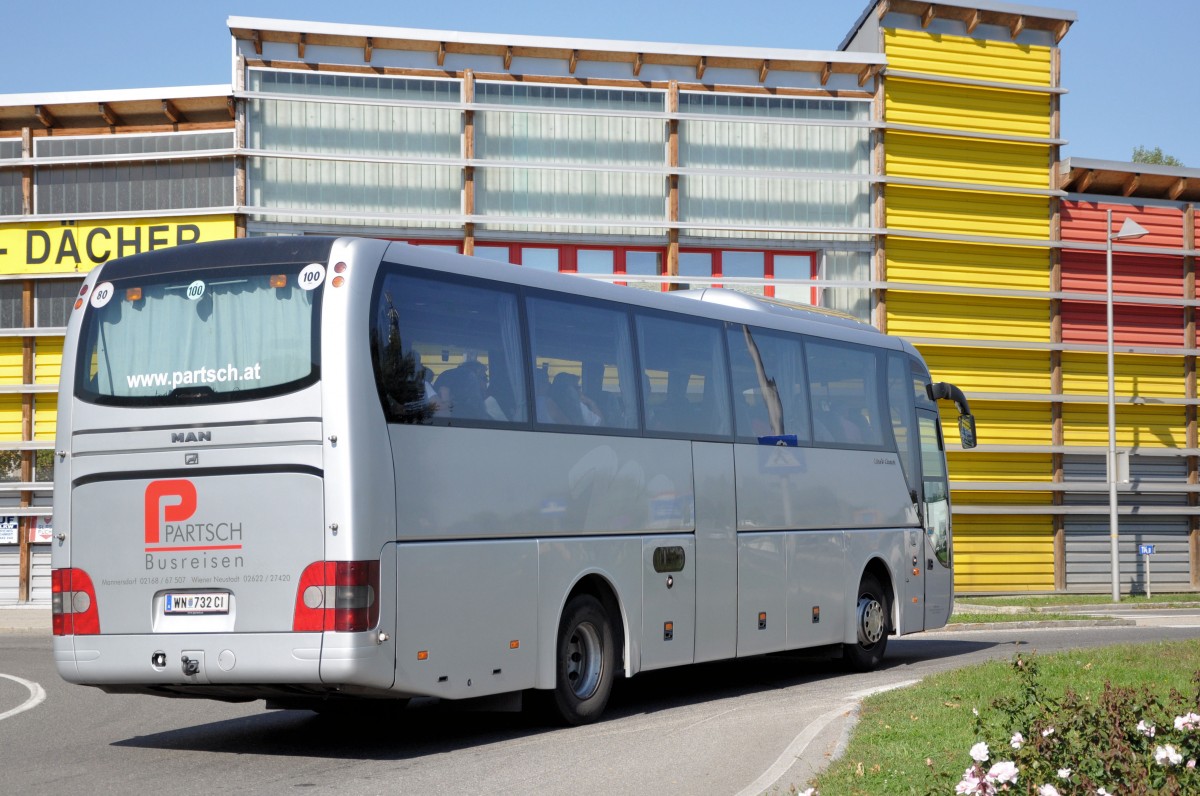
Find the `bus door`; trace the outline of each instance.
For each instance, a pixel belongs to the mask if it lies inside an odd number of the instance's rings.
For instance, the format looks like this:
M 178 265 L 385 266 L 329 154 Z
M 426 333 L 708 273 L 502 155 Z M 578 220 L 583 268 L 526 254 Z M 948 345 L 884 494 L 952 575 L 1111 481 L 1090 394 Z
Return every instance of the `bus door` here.
M 949 493 L 944 448 L 936 410 L 917 409 L 919 431 L 922 492 L 922 515 L 925 534 L 923 567 L 925 571 L 925 607 L 924 624 L 927 629 L 944 626 L 948 620 L 952 604 L 953 574 L 951 557 L 950 514 Z

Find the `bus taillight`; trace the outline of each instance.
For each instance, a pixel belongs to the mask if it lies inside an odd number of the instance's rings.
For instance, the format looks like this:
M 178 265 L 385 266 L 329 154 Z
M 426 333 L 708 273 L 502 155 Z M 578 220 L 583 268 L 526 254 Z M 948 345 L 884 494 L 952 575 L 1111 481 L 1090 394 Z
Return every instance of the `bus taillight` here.
M 98 613 L 94 587 L 90 577 L 84 570 L 76 568 L 52 569 L 51 576 L 52 600 L 52 629 L 54 635 L 93 635 L 100 633 Z
M 379 561 L 365 561 L 313 562 L 302 573 L 297 589 L 293 626 L 294 631 L 363 632 L 378 624 L 379 612 L 378 596 L 380 580 Z

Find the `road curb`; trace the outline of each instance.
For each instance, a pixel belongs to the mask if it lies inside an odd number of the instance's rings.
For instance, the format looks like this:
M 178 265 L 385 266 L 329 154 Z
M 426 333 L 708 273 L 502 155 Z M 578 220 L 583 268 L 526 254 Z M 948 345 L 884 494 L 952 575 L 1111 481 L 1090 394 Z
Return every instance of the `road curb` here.
M 1132 619 L 1107 618 L 1084 620 L 1027 620 L 1008 622 L 972 622 L 952 623 L 934 632 L 956 632 L 980 630 L 1013 629 L 1028 629 L 1065 627 L 1137 626 L 1137 622 Z

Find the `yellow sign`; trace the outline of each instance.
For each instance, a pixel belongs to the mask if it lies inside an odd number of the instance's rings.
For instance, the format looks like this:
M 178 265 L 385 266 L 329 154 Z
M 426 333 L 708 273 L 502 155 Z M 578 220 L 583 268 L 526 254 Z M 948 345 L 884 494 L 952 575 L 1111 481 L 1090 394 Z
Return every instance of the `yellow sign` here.
M 0 274 L 16 274 L 71 271 L 86 272 L 108 260 L 163 248 L 235 237 L 235 223 L 232 215 L 115 220 L 72 220 L 0 225 Z

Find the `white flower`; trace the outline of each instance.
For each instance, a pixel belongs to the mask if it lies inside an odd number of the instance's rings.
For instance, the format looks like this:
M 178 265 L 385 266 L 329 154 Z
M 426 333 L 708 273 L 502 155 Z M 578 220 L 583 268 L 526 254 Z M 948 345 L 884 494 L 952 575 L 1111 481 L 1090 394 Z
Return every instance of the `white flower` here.
M 1154 724 L 1148 724 L 1143 720 L 1139 721 L 1136 729 L 1146 737 L 1152 738 L 1155 736 L 1156 728 Z
M 993 765 L 986 775 L 987 782 L 998 784 L 1015 783 L 1019 773 L 1018 768 L 1012 761 L 1000 761 Z
M 1038 788 L 1038 796 L 1060 796 L 1059 792 L 1052 784 L 1045 784 Z
M 1052 727 L 1048 727 L 1042 731 L 1042 737 L 1047 737 L 1053 734 L 1056 730 Z
M 977 708 L 972 708 L 972 712 L 975 716 L 979 716 L 979 713 Z
M 1190 769 L 1195 769 L 1197 761 L 1194 759 L 1190 759 L 1187 764 L 1186 767 Z
M 1160 765 L 1179 765 L 1182 761 L 1182 755 L 1171 745 L 1155 747 L 1155 761 Z
M 1194 730 L 1200 728 L 1200 715 L 1190 712 L 1184 716 L 1176 717 L 1174 723 L 1175 730 Z
M 1068 768 L 1062 768 L 1057 770 L 1057 776 L 1061 779 L 1065 780 L 1069 780 L 1072 773 L 1072 770 Z
M 955 789 L 955 794 L 962 796 L 969 796 L 980 793 L 982 783 L 980 779 L 976 776 L 973 768 L 965 770 L 962 780 L 957 785 Z
M 1022 746 L 1025 740 L 1023 736 L 1020 732 L 1016 732 L 1012 737 L 1010 741 L 1010 746 L 1015 750 L 1019 750 Z
M 1096 792 L 1096 796 L 1111 796 L 1106 790 L 1105 788 L 1101 787 Z
M 819 793 L 814 786 L 798 793 L 797 796 L 819 796 Z
M 985 742 L 979 742 L 972 747 L 970 751 L 970 756 L 976 761 L 981 763 L 987 761 L 989 758 L 989 748 Z

